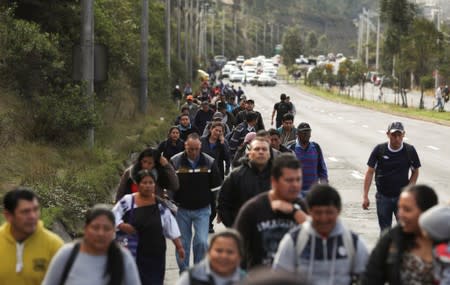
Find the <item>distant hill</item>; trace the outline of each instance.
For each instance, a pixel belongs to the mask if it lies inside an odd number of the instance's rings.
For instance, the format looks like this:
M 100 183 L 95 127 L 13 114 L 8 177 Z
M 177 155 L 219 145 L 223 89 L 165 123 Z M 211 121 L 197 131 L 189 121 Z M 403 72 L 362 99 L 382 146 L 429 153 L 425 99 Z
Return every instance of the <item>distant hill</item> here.
M 357 33 L 357 29 L 353 22 L 364 7 L 373 9 L 377 7 L 379 1 L 367 0 L 263 0 L 250 0 L 242 1 L 234 0 L 238 2 L 242 3 L 244 10 L 252 16 L 264 19 L 271 19 L 275 22 L 286 27 L 298 24 L 304 28 L 305 35 L 310 31 L 315 31 L 318 36 L 325 34 L 327 36 L 329 45 L 329 51 L 336 53 L 341 52 L 347 55 L 355 54 L 355 48 Z

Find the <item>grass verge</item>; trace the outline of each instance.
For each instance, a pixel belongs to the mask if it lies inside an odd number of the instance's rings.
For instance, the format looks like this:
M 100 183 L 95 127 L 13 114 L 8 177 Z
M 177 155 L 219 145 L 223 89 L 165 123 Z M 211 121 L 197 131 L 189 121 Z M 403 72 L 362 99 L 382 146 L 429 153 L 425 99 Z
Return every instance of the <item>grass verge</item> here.
M 392 103 L 384 103 L 369 101 L 351 97 L 344 94 L 339 94 L 338 92 L 325 90 L 318 87 L 313 87 L 302 85 L 299 88 L 304 91 L 332 101 L 356 106 L 374 110 L 415 119 L 419 119 L 450 126 L 450 114 L 447 112 L 438 112 L 426 109 L 420 109 L 416 107 L 410 107 L 406 108 Z

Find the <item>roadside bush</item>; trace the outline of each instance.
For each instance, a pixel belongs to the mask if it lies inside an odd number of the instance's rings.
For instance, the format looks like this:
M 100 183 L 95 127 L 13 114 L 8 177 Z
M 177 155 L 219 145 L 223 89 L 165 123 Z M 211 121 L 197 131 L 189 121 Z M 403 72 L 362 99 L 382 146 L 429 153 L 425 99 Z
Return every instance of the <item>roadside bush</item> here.
M 434 88 L 435 80 L 432 76 L 424 76 L 420 78 L 420 85 L 421 85 L 423 89 L 432 89 Z
M 81 94 L 80 86 L 76 85 L 66 85 L 65 88 L 62 88 L 57 91 L 51 91 L 44 96 L 36 96 L 32 99 L 29 107 L 33 116 L 33 124 L 29 131 L 30 139 L 42 139 L 64 144 L 75 143 L 84 138 L 89 128 L 96 126 L 99 120 L 97 113 L 89 108 L 89 99 Z
M 85 163 L 94 165 L 80 169 L 70 168 L 66 170 L 51 168 L 36 170 L 28 176 L 22 179 L 21 184 L 31 187 L 38 194 L 43 211 L 43 218 L 49 227 L 56 221 L 60 221 L 65 227 L 68 233 L 73 237 L 77 236 L 78 232 L 82 227 L 85 211 L 97 203 L 112 203 L 111 189 L 117 184 L 119 177 L 116 170 L 119 164 L 111 155 L 104 151 L 100 150 L 94 150 L 93 155 L 94 159 Z M 84 155 L 80 153 L 76 155 Z

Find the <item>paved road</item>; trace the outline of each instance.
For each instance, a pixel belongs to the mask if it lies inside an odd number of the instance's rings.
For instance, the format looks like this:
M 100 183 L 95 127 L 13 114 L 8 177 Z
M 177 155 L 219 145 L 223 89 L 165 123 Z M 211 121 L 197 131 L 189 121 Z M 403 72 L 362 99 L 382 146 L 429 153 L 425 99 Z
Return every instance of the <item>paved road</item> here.
M 403 121 L 406 131 L 406 141 L 414 145 L 418 151 L 422 164 L 420 171 L 419 183 L 425 183 L 437 190 L 441 201 L 450 201 L 450 194 L 447 189 L 450 164 L 450 148 L 447 144 L 450 140 L 450 127 L 435 124 L 401 117 L 333 102 L 308 94 L 291 85 L 280 84 L 275 87 L 254 87 L 247 85 L 244 90 L 248 98 L 254 99 L 256 103 L 255 109 L 261 112 L 266 128 L 270 128 L 270 117 L 274 103 L 278 101 L 281 92 L 291 96 L 291 101 L 296 105 L 297 113 L 295 117 L 295 125 L 303 121 L 309 122 L 312 128 L 312 140 L 317 141 L 321 145 L 329 171 L 330 183 L 339 190 L 343 199 L 343 209 L 342 218 L 350 227 L 364 238 L 370 247 L 374 246 L 379 235 L 374 202 L 375 189 L 372 185 L 370 195 L 372 204 L 369 210 L 365 211 L 361 209 L 361 201 L 363 185 L 363 179 L 369 154 L 375 145 L 386 140 L 386 130 L 390 121 Z M 173 284 L 177 278 L 177 268 L 173 258 L 173 247 L 169 245 L 168 254 L 166 284 Z

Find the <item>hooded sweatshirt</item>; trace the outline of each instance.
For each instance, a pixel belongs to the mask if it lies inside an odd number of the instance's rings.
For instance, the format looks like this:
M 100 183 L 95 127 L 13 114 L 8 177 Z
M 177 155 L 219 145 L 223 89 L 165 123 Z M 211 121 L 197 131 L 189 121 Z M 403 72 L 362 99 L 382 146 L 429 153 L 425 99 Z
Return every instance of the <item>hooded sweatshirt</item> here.
M 359 275 L 364 272 L 369 254 L 365 243 L 355 234 L 351 232 L 355 252 L 352 261 L 348 256 L 343 239 L 344 225 L 338 220 L 334 228 L 327 238 L 322 237 L 315 231 L 313 227 L 308 227 L 309 235 L 308 240 L 300 254 L 298 256 L 296 246 L 299 233 L 302 229 L 302 225 L 298 226 L 284 236 L 280 244 L 272 267 L 276 269 L 282 269 L 291 272 L 299 272 L 308 276 L 313 285 L 346 285 L 350 284 L 352 275 Z
M 7 222 L 0 227 L 0 250 L 1 254 L 0 263 L 0 285 L 40 285 L 44 277 L 52 258 L 58 250 L 63 245 L 63 241 L 55 234 L 45 229 L 42 222 L 39 222 L 35 232 L 24 241 L 22 243 L 18 243 L 11 234 L 11 225 Z

